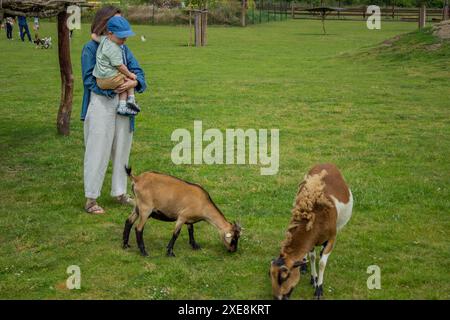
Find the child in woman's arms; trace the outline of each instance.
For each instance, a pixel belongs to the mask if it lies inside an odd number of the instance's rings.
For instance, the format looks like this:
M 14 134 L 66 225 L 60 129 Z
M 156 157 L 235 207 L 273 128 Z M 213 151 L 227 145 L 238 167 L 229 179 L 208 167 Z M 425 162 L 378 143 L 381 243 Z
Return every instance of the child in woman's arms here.
M 120 16 L 115 16 L 107 21 L 108 36 L 98 36 L 95 34 L 90 35 L 93 40 L 100 43 L 96 55 L 96 64 L 92 74 L 96 77 L 97 85 L 102 89 L 109 89 L 114 90 L 125 82 L 126 78 L 136 80 L 136 75 L 128 70 L 123 60 L 122 49 L 121 47 L 129 36 L 133 36 L 134 34 L 127 20 Z M 116 112 L 123 115 L 136 115 L 140 110 L 135 100 L 134 87 L 129 90 L 119 94 L 119 104 Z

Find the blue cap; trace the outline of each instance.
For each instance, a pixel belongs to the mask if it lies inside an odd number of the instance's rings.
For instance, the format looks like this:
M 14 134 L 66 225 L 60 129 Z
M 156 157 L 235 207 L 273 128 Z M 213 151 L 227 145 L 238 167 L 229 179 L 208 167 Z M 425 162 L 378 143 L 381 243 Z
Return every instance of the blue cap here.
M 126 19 L 121 16 L 114 16 L 108 20 L 107 25 L 107 29 L 119 38 L 125 38 L 136 35 L 135 34 L 134 32 L 133 32 L 129 23 Z

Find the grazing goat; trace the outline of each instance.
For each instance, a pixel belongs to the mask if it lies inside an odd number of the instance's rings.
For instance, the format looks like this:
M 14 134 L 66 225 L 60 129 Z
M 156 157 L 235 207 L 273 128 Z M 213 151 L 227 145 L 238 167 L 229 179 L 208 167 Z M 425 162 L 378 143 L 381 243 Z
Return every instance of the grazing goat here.
M 300 272 L 298 267 L 302 266 L 305 256 L 308 252 L 311 264 L 311 283 L 315 289 L 314 297 L 319 300 L 323 295 L 323 277 L 327 260 L 336 243 L 336 234 L 349 220 L 352 214 L 353 198 L 351 193 L 337 167 L 332 164 L 321 164 L 313 167 L 300 185 L 294 203 L 291 220 L 281 250 L 279 257 L 271 261 L 270 273 L 272 284 L 272 292 L 275 299 L 288 299 L 300 278 Z M 321 246 L 318 278 L 317 275 L 315 261 L 316 261 L 315 246 Z
M 175 177 L 155 172 L 147 172 L 137 176 L 132 175 L 131 168 L 124 167 L 132 182 L 132 189 L 136 199 L 136 204 L 133 211 L 126 221 L 123 234 L 123 248 L 128 248 L 129 236 L 131 228 L 139 216 L 140 220 L 136 228 L 136 234 L 137 244 L 143 256 L 147 256 L 143 238 L 143 231 L 145 224 L 149 217 L 164 221 L 176 221 L 176 223 L 173 235 L 167 247 L 167 256 L 174 256 L 173 247 L 183 225 L 186 224 L 189 232 L 189 243 L 194 250 L 199 249 L 199 245 L 195 242 L 194 235 L 194 223 L 205 220 L 216 227 L 219 231 L 222 240 L 229 252 L 235 252 L 238 246 L 238 242 L 241 231 L 239 224 L 228 222 L 209 196 L 208 192 L 198 185 L 184 181 Z

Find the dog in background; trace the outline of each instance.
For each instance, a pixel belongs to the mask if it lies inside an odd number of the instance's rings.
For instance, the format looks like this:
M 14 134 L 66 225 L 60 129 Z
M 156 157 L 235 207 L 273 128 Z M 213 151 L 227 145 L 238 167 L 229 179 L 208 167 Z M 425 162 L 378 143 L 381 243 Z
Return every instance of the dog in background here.
M 47 37 L 40 39 L 37 33 L 35 35 L 35 39 L 33 42 L 35 43 L 36 47 L 37 48 L 44 49 L 48 49 L 52 47 L 52 39 L 51 37 Z

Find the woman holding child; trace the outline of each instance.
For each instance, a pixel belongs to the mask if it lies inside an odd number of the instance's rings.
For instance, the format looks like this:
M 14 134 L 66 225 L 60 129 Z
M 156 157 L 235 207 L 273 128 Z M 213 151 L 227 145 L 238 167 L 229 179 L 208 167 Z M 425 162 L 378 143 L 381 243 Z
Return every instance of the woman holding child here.
M 94 18 L 91 29 L 93 39 L 84 46 L 81 59 L 84 90 L 81 118 L 84 122 L 84 137 L 85 145 L 84 168 L 84 187 L 86 200 L 85 211 L 92 214 L 104 214 L 104 210 L 96 201 L 100 194 L 108 164 L 111 158 L 113 167 L 111 196 L 115 198 L 119 203 L 132 205 L 134 202 L 126 192 L 127 188 L 127 178 L 124 166 L 128 164 L 132 141 L 134 126 L 134 118 L 139 109 L 134 99 L 134 92 L 141 93 L 146 89 L 145 75 L 139 64 L 125 44 L 126 36 L 132 35 L 131 28 L 126 20 L 121 17 L 121 10 L 110 5 L 99 10 Z M 115 65 L 106 65 L 107 55 L 111 55 Z M 97 79 L 94 74 L 103 78 Z

